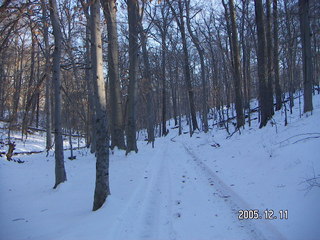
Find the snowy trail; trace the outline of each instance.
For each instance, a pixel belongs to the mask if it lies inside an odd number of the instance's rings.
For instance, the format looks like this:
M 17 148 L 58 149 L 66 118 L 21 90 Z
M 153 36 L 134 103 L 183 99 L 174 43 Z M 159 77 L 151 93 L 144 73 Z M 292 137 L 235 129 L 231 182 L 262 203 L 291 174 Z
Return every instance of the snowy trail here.
M 209 168 L 195 153 L 191 146 L 189 146 L 185 143 L 182 144 L 186 151 L 191 157 L 193 161 L 187 161 L 188 164 L 193 165 L 197 170 L 200 176 L 206 176 L 207 180 L 214 188 L 216 197 L 224 198 L 225 205 L 227 205 L 234 215 L 235 219 L 237 219 L 239 209 L 255 209 L 255 206 L 251 206 L 217 176 L 212 169 Z M 252 239 L 285 239 L 281 234 L 274 226 L 270 224 L 268 220 L 237 220 L 232 222 L 239 224 L 241 228 L 245 228 L 248 233 L 250 233 Z
M 238 210 L 248 206 L 244 201 L 225 184 L 193 153 L 192 149 L 183 143 L 175 143 L 176 147 L 172 148 L 172 143 L 162 140 L 155 153 L 150 159 L 140 182 L 112 227 L 108 239 L 220 239 L 284 239 L 278 232 L 266 223 L 257 224 L 249 221 L 238 221 L 237 216 Z
M 171 181 L 168 166 L 166 162 L 166 149 L 158 149 L 155 154 L 150 160 L 149 164 L 144 171 L 144 176 L 130 199 L 128 199 L 128 203 L 112 228 L 113 230 L 110 236 L 110 239 L 175 239 L 175 232 L 173 229 L 172 223 L 170 220 L 172 214 L 171 211 Z

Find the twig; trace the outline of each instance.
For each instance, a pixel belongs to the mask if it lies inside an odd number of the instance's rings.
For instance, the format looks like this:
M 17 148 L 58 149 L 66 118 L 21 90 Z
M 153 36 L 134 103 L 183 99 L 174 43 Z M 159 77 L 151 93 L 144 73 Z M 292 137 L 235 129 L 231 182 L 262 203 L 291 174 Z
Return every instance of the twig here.
M 304 190 L 306 191 L 305 195 L 307 195 L 312 188 L 315 187 L 320 187 L 320 182 L 317 180 L 320 179 L 320 177 L 318 177 L 316 176 L 314 168 L 313 169 L 313 177 L 306 179 L 303 181 L 299 183 L 299 185 L 303 184 L 307 184 L 307 186 Z
M 313 138 L 320 138 L 320 134 L 319 136 L 317 136 L 311 137 L 313 136 L 301 139 L 298 140 L 292 143 L 293 144 L 297 143 L 301 141 Z
M 320 133 L 301 133 L 303 134 L 298 134 L 290 137 L 284 140 L 279 143 L 280 144 L 287 141 L 291 139 L 299 136 L 310 135 L 316 135 L 314 134 L 320 135 Z

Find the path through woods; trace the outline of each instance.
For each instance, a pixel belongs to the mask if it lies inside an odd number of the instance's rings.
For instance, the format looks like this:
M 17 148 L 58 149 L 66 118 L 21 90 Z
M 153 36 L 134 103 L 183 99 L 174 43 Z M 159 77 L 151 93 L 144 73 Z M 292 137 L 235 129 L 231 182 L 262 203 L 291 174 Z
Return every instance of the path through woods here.
M 238 221 L 238 209 L 254 209 L 255 207 L 248 204 L 219 178 L 204 162 L 197 157 L 196 150 L 182 141 L 174 142 L 159 138 L 156 151 L 143 171 L 143 177 L 128 200 L 126 205 L 111 228 L 111 236 L 115 239 L 205 239 L 209 236 L 219 239 L 223 238 L 228 239 L 284 239 L 279 232 L 266 221 L 261 219 L 259 223 L 251 221 Z

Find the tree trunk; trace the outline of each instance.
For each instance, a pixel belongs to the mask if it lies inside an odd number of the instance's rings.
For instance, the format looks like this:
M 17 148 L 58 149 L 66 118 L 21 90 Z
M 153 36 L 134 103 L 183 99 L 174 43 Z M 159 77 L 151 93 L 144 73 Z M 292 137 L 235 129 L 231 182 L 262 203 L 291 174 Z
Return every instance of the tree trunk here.
M 127 3 L 129 30 L 129 78 L 128 96 L 127 113 L 128 114 L 127 121 L 126 131 L 127 139 L 127 145 L 126 154 L 132 151 L 138 152 L 136 141 L 136 110 L 135 112 L 136 104 L 137 78 L 138 70 L 138 52 L 139 48 L 138 43 L 138 24 L 139 4 L 137 0 L 128 0 Z
M 290 112 L 292 115 L 292 110 L 294 105 L 294 101 L 293 97 L 294 91 L 294 86 L 293 82 L 294 76 L 295 63 L 294 50 L 294 42 L 296 37 L 294 36 L 295 30 L 295 29 L 296 28 L 292 27 L 292 21 L 290 18 L 290 11 L 288 7 L 289 2 L 288 1 L 284 1 L 285 18 L 287 34 L 287 38 L 285 40 L 287 49 L 286 53 L 287 52 L 286 56 L 287 62 L 288 85 L 289 95 L 290 103 L 289 101 Z
M 108 195 L 110 195 L 109 182 L 109 137 L 107 125 L 107 112 L 106 93 L 105 84 L 103 76 L 103 67 L 102 42 L 100 24 L 100 5 L 99 0 L 94 0 L 90 10 L 91 14 L 91 42 L 92 64 L 92 78 L 94 93 L 95 114 L 96 118 L 95 128 L 96 132 L 96 178 L 94 196 L 93 211 L 98 210 L 104 203 Z
M 273 8 L 274 36 L 273 35 L 274 42 L 274 46 L 273 50 L 274 52 L 273 56 L 274 70 L 275 90 L 276 98 L 276 111 L 280 110 L 282 107 L 282 103 L 281 96 L 282 94 L 280 85 L 279 66 L 279 53 L 278 34 L 278 15 L 277 0 L 273 0 Z
M 51 111 L 51 93 L 50 95 L 51 88 L 50 69 L 50 52 L 49 37 L 47 21 L 47 6 L 45 0 L 41 0 L 41 4 L 43 16 L 43 21 L 44 25 L 43 29 L 44 33 L 44 39 L 45 61 L 45 92 L 45 98 L 46 102 L 45 102 L 46 124 L 46 150 L 49 151 L 52 147 L 52 137 L 51 133 L 52 129 L 51 118 L 52 118 Z
M 91 17 L 89 13 L 89 9 L 88 7 L 90 0 L 87 0 L 87 4 L 82 0 L 81 1 L 82 7 L 83 7 L 86 18 L 86 36 L 85 49 L 86 47 L 85 60 L 86 64 L 85 75 L 87 89 L 88 105 L 87 119 L 88 125 L 88 146 L 90 146 L 90 152 L 95 154 L 96 150 L 96 133 L 95 135 L 96 127 L 96 118 L 95 114 L 96 114 L 95 108 L 94 97 L 94 89 L 92 78 L 92 70 L 91 65 L 92 67 L 91 60 L 92 62 L 91 39 L 91 31 L 90 29 L 92 25 L 91 22 Z
M 304 93 L 304 113 L 308 112 L 313 110 L 312 95 L 313 73 L 312 65 L 311 42 L 310 38 L 311 34 L 310 28 L 309 11 L 309 0 L 299 0 L 300 20 L 301 37 L 302 43 L 302 49 L 303 71 Z
M 161 54 L 162 52 L 161 69 L 162 75 L 161 73 L 162 81 L 162 136 L 166 136 L 168 132 L 167 133 L 166 122 L 166 116 L 167 112 L 166 105 L 166 34 L 167 34 L 165 29 L 162 29 L 162 38 L 161 36 L 162 42 L 161 40 L 162 49 Z
M 173 108 L 174 126 L 176 126 L 178 125 L 178 121 L 177 104 L 177 90 L 174 81 L 173 76 L 172 69 L 173 65 L 172 67 L 173 62 L 171 62 L 170 67 L 170 82 L 171 92 Z M 178 76 L 178 67 L 176 67 L 174 71 L 175 71 L 176 80 L 175 82 L 177 82 Z M 175 62 L 177 62 L 176 60 Z
M 110 125 L 111 135 L 111 149 L 117 147 L 120 149 L 125 149 L 124 132 L 124 128 L 122 110 L 122 102 L 120 89 L 119 68 L 119 57 L 117 25 L 117 19 L 116 15 L 117 13 L 116 0 L 106 0 L 101 2 L 104 11 L 104 15 L 107 23 L 108 45 L 108 72 L 110 88 L 110 95 L 111 115 L 110 119 L 111 127 Z
M 193 32 L 191 28 L 190 18 L 189 14 L 190 14 L 189 6 L 190 2 L 190 0 L 185 0 L 186 5 L 187 21 L 186 19 L 187 27 L 188 31 L 195 46 L 199 55 L 200 61 L 201 72 L 202 90 L 202 100 L 201 98 L 202 103 L 203 129 L 206 134 L 208 131 L 208 122 L 207 111 L 208 113 L 207 103 L 206 74 L 204 59 L 204 50 L 200 43 L 199 39 L 198 38 Z
M 87 116 L 89 141 L 88 143 L 90 146 L 90 152 L 93 153 L 96 151 L 96 146 L 95 127 L 96 120 L 95 117 L 95 107 L 94 100 L 93 85 L 92 81 L 91 60 L 91 48 L 90 44 L 91 40 L 90 41 L 91 36 L 90 25 L 91 27 L 90 18 L 87 19 L 86 34 L 86 53 L 85 57 L 86 65 L 85 76 L 87 89 L 88 105 L 88 109 Z
M 62 37 L 59 19 L 58 16 L 58 12 L 56 0 L 49 0 L 50 8 L 50 16 L 52 24 L 54 37 L 54 44 L 55 46 L 53 54 L 53 71 L 52 78 L 54 86 L 55 108 L 54 121 L 55 153 L 55 174 L 56 178 L 54 188 L 55 188 L 61 183 L 67 180 L 64 164 L 63 142 L 62 135 L 61 112 L 61 90 L 60 69 L 60 65 L 62 42 Z
M 3 59 L 0 59 L 0 119 L 2 119 L 3 118 L 5 109 L 4 110 L 5 102 L 5 88 L 4 86 L 5 80 L 4 63 Z
M 147 40 L 146 33 L 143 28 L 141 21 L 142 21 L 142 17 L 140 17 L 139 25 L 141 42 L 143 58 L 144 66 L 143 77 L 144 75 L 144 89 L 146 89 L 147 93 L 146 92 L 147 104 L 147 127 L 148 139 L 148 143 L 152 143 L 152 146 L 154 146 L 155 137 L 154 134 L 154 126 L 155 122 L 154 105 L 153 94 L 154 96 L 151 80 L 151 75 L 149 58 L 147 48 Z
M 178 25 L 181 34 L 182 42 L 184 57 L 184 72 L 187 89 L 188 94 L 189 98 L 189 101 L 192 125 L 193 125 L 193 130 L 199 129 L 198 126 L 196 116 L 195 106 L 194 101 L 194 94 L 191 79 L 190 70 L 190 66 L 188 53 L 188 49 L 186 37 L 185 27 L 184 25 L 183 8 L 181 0 L 178 1 L 179 11 L 179 18 L 175 10 L 169 0 L 166 0 L 170 7 Z
M 264 127 L 267 123 L 270 118 L 271 118 L 269 108 L 267 81 L 266 57 L 266 37 L 264 23 L 265 25 L 264 18 L 264 14 L 263 9 L 262 0 L 255 0 L 255 14 L 257 30 L 258 42 L 258 50 L 257 54 L 258 60 L 258 67 L 259 89 L 259 104 L 261 113 L 260 128 Z
M 30 118 L 29 113 L 32 103 L 33 102 L 31 98 L 32 94 L 32 89 L 34 81 L 35 76 L 35 40 L 36 42 L 34 31 L 34 25 L 33 27 L 31 22 L 30 24 L 31 40 L 31 57 L 30 61 L 31 61 L 30 69 L 30 73 L 28 85 L 28 89 L 27 89 L 25 98 L 24 99 L 25 108 L 22 123 L 22 137 L 24 134 L 27 138 L 27 129 L 30 121 L 29 116 Z
M 268 103 L 269 110 L 269 114 L 270 116 L 274 115 L 274 111 L 273 106 L 274 106 L 273 101 L 273 75 L 274 77 L 273 70 L 273 46 L 271 30 L 271 0 L 266 0 L 266 9 L 267 7 L 266 16 L 266 22 L 267 20 L 266 29 L 266 34 L 267 54 L 267 73 L 268 79 L 267 83 L 268 93 L 268 97 L 269 105 Z
M 234 8 L 234 4 L 233 0 L 229 0 L 230 15 L 231 21 L 231 30 L 232 34 L 231 38 L 232 38 L 233 60 L 234 72 L 233 70 L 234 75 L 235 87 L 235 105 L 237 117 L 237 127 L 238 129 L 242 126 L 244 125 L 243 104 L 242 99 L 241 75 L 240 70 L 240 56 L 238 42 L 238 36 L 236 24 L 236 14 Z
M 14 87 L 13 106 L 11 121 L 10 125 L 11 124 L 13 124 L 17 122 L 17 115 L 19 106 L 21 91 L 21 87 L 23 78 L 24 70 L 23 66 L 24 60 L 24 41 L 22 41 L 22 45 L 21 52 L 17 57 L 16 68 L 15 80 Z

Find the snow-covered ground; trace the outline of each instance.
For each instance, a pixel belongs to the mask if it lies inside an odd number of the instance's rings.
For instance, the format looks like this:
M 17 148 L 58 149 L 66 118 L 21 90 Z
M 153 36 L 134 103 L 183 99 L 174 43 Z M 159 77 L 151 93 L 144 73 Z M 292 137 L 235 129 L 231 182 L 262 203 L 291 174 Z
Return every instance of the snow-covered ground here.
M 214 127 L 208 134 L 195 133 L 191 139 L 188 133 L 178 137 L 177 129 L 171 129 L 168 136 L 156 139 L 154 150 L 142 140 L 138 142 L 139 154 L 130 153 L 127 157 L 124 152 L 116 150 L 110 155 L 110 175 L 111 193 L 102 209 L 92 213 L 93 196 L 95 176 L 95 157 L 86 150 L 76 150 L 77 159 L 73 161 L 65 160 L 68 180 L 54 190 L 54 158 L 52 152 L 48 157 L 43 153 L 26 156 L 17 156 L 26 163 L 20 164 L 0 159 L 0 239 L 7 240 L 31 239 L 36 240 L 103 240 L 150 239 L 154 240 L 179 239 L 298 239 L 320 239 L 320 187 L 315 186 L 310 189 L 307 180 L 314 178 L 320 183 L 320 95 L 314 97 L 314 110 L 312 115 L 299 117 L 298 101 L 292 115 L 288 115 L 288 126 L 284 127 L 284 114 L 280 112 L 274 115 L 273 126 L 269 123 L 267 127 L 259 129 L 256 121 L 249 127 L 227 139 L 226 131 Z M 258 210 L 262 219 L 238 220 L 239 210 L 254 210 Z M 271 221 L 264 219 L 264 213 L 266 209 L 275 211 Z M 280 219 L 280 211 L 287 211 L 289 219 Z
M 11 131 L 10 136 L 10 141 L 15 143 L 15 152 L 20 153 L 27 153 L 32 151 L 35 152 L 46 151 L 46 135 L 45 131 L 35 131 L 31 134 L 22 138 L 21 131 L 17 132 L 18 131 Z M 8 132 L 6 128 L 8 127 L 8 123 L 0 122 L 0 142 L 8 143 Z M 77 134 L 73 134 L 72 140 L 73 148 L 81 147 L 85 146 L 85 142 L 83 138 L 74 136 Z M 65 149 L 70 148 L 69 136 L 63 134 L 63 144 Z M 0 147 L 0 152 L 7 152 L 9 146 L 1 144 Z

